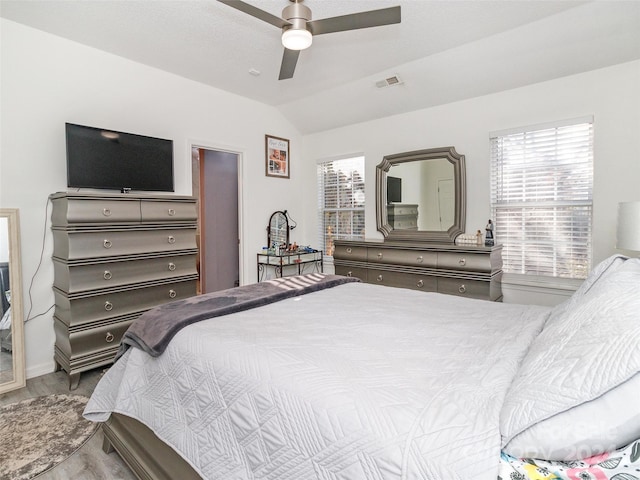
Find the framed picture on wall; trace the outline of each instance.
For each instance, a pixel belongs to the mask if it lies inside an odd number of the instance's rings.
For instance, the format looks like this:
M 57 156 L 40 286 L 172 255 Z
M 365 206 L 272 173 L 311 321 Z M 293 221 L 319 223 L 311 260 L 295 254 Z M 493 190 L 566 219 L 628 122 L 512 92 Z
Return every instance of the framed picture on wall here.
M 283 178 L 290 178 L 289 140 L 269 135 L 265 135 L 266 154 L 266 176 L 269 176 Z

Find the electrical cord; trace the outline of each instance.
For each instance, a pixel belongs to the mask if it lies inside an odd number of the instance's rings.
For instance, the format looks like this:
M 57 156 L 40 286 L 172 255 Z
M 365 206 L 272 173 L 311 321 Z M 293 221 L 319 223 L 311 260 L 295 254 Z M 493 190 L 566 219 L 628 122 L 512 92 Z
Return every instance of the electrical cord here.
M 293 223 L 293 225 L 290 225 L 289 228 L 291 230 L 295 229 L 297 227 L 297 223 L 291 216 L 286 209 L 285 211 L 283 212 L 288 219 L 289 221 Z
M 33 305 L 32 290 L 35 279 L 42 265 L 44 253 L 46 239 L 47 225 L 47 221 L 49 217 L 48 210 L 50 200 L 51 199 L 47 198 L 47 202 L 45 206 L 45 220 L 43 230 L 42 243 L 42 247 L 39 262 L 35 271 L 31 278 L 31 279 L 28 291 L 28 297 L 30 306 L 25 320 L 24 321 L 25 323 L 36 318 L 43 316 L 50 312 L 55 306 L 55 304 L 50 306 L 47 310 L 32 317 L 31 318 L 31 313 L 33 309 Z

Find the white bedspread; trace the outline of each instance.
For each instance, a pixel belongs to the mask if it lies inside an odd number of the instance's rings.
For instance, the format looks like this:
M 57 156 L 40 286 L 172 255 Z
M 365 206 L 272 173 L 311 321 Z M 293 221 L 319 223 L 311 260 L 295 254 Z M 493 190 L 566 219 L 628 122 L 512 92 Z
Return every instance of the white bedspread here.
M 488 302 L 366 284 L 352 283 L 192 325 L 178 333 L 165 353 L 156 359 L 132 348 L 103 376 L 84 413 L 89 420 L 105 421 L 113 411 L 141 420 L 178 452 L 206 479 L 335 480 L 444 480 L 497 479 L 500 454 L 499 414 L 504 395 L 529 344 L 541 328 L 550 309 Z

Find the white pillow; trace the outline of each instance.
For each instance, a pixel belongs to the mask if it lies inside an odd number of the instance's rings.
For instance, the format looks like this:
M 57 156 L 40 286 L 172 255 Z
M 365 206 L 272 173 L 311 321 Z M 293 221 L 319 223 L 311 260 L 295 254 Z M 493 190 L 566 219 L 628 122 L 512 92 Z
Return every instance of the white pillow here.
M 506 396 L 500 418 L 504 452 L 514 456 L 564 460 L 576 460 L 621 447 L 640 436 L 640 305 L 640 259 L 629 259 L 594 282 L 546 325 L 542 332 L 533 342 Z

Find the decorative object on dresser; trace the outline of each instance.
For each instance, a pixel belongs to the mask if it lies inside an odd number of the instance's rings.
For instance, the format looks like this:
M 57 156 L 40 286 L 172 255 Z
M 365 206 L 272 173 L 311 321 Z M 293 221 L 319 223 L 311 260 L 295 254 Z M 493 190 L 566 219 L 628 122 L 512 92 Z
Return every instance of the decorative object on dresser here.
M 56 337 L 54 357 L 57 367 L 65 370 L 69 375 L 70 389 L 77 388 L 81 372 L 112 363 L 121 337 L 133 320 L 146 310 L 166 302 L 196 295 L 197 269 L 196 225 L 197 219 L 196 201 L 194 197 L 73 193 L 57 193 L 50 196 L 53 206 L 52 217 L 55 309 L 54 326 Z
M 501 285 L 502 267 L 501 246 L 488 247 L 445 245 L 439 245 L 430 243 L 388 242 L 364 242 L 335 240 L 334 260 L 335 274 L 358 277 L 364 282 L 441 293 L 495 301 L 500 301 L 502 297 Z

